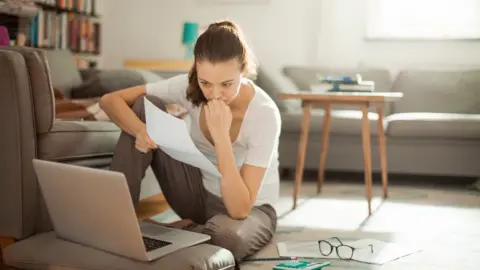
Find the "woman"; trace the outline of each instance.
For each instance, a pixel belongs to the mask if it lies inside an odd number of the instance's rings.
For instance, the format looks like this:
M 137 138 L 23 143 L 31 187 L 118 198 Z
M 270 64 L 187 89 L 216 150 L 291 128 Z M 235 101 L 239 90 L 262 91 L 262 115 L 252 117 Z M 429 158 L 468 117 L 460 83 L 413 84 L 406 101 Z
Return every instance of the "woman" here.
M 246 77 L 256 74 L 253 57 L 237 26 L 229 21 L 213 23 L 198 39 L 194 49 L 195 61 L 189 74 L 176 76 L 169 79 L 123 90 L 105 95 L 101 100 L 101 107 L 106 113 L 123 131 L 120 137 L 111 166 L 112 170 L 123 172 L 126 176 L 134 204 L 138 203 L 141 183 L 147 168 L 151 167 L 170 206 L 185 221 L 175 224 L 187 229 L 211 235 L 211 243 L 229 249 L 238 261 L 253 254 L 268 243 L 275 232 L 277 215 L 273 207 L 278 197 L 279 189 L 278 158 L 278 145 L 281 123 L 279 111 L 270 97 Z M 197 147 L 219 170 L 221 177 L 217 177 L 199 169 L 170 158 L 149 137 L 146 130 L 144 108 L 144 96 L 164 111 L 166 104 L 180 104 L 188 110 L 191 118 L 191 137 Z

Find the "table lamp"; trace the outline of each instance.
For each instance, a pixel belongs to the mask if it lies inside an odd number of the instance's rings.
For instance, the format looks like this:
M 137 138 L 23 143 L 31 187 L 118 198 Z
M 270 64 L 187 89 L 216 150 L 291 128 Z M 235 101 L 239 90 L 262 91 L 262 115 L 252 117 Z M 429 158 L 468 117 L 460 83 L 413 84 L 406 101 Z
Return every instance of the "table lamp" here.
M 8 30 L 5 26 L 0 26 L 0 46 L 9 46 L 10 44 L 10 39 L 9 35 Z
M 185 22 L 183 26 L 183 30 L 182 43 L 185 47 L 186 49 L 186 53 L 185 58 L 188 59 L 193 59 L 194 55 L 194 46 L 196 42 L 198 35 L 198 23 L 190 22 Z

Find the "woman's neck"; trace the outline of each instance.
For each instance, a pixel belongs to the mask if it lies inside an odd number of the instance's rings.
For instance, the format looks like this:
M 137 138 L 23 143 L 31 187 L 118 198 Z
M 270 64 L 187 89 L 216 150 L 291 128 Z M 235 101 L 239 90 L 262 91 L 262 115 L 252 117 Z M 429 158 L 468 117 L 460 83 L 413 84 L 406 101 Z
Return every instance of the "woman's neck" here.
M 246 109 L 253 98 L 255 94 L 253 87 L 248 81 L 244 81 L 240 87 L 240 88 L 239 92 L 237 96 L 229 105 L 231 111 L 233 115 L 237 115 L 241 114 L 243 117 L 243 113 L 247 110 Z

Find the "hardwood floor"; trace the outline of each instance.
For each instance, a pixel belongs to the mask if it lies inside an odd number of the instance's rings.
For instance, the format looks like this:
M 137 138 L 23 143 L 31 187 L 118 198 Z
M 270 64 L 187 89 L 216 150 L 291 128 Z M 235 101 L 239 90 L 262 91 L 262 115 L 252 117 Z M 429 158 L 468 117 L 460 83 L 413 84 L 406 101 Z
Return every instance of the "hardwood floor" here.
M 3 264 L 3 250 L 8 246 L 14 243 L 14 239 L 12 238 L 0 237 L 0 268 Z
M 154 195 L 141 200 L 136 210 L 138 220 L 143 220 L 164 212 L 170 208 L 164 197 L 162 193 L 161 193 Z

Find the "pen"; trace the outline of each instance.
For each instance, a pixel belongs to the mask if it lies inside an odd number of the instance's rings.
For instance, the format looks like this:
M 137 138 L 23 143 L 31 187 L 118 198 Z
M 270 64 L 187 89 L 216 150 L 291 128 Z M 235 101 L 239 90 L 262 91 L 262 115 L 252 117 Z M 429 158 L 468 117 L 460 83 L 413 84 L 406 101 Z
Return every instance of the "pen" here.
M 247 258 L 242 261 L 251 261 L 249 262 L 256 261 L 276 261 L 291 260 L 295 260 L 299 259 L 298 257 L 282 256 L 281 257 L 277 257 L 263 258 Z

